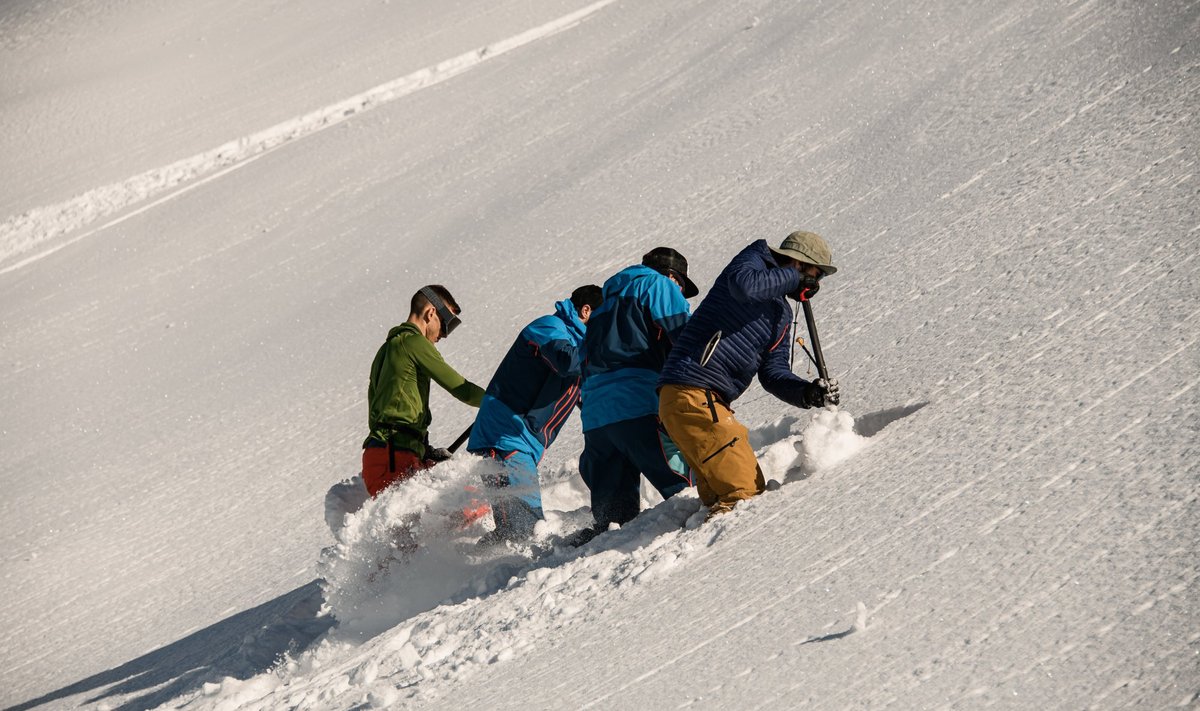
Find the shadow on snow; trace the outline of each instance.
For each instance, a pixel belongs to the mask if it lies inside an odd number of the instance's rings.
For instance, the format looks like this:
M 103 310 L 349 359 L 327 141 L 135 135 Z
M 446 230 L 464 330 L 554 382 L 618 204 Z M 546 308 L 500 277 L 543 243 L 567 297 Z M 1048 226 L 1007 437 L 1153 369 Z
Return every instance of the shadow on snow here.
M 861 436 L 869 438 L 874 436 L 893 422 L 911 415 L 929 404 L 928 402 L 920 402 L 915 404 L 887 409 L 867 414 L 856 419 L 855 426 L 856 432 Z
M 313 581 L 271 601 L 234 615 L 169 645 L 155 650 L 120 666 L 84 679 L 39 697 L 11 707 L 6 711 L 21 711 L 77 695 L 103 689 L 101 693 L 87 699 L 85 703 L 95 703 L 104 699 L 148 692 L 128 699 L 114 709 L 137 711 L 151 708 L 225 677 L 245 679 L 270 669 L 284 654 L 301 652 L 335 623 L 327 616 L 317 616 L 323 599 L 318 581 Z

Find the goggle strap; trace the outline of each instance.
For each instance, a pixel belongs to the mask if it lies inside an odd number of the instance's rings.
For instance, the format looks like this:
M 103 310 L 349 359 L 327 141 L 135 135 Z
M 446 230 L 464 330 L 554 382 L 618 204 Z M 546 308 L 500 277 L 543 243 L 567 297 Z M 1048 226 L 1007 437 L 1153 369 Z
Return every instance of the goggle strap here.
M 422 287 L 419 291 L 434 307 L 437 312 L 442 324 L 441 328 L 443 337 L 449 336 L 450 331 L 462 321 L 458 316 L 452 313 L 440 296 L 429 287 Z

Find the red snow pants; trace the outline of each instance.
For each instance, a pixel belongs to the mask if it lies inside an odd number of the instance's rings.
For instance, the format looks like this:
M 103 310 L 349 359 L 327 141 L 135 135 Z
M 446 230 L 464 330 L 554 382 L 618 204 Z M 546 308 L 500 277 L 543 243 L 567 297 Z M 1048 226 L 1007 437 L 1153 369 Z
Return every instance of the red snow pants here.
M 411 451 L 386 447 L 368 447 L 363 450 L 362 467 L 362 477 L 369 493 L 373 497 L 392 484 L 407 479 L 417 472 L 431 467 L 435 462 L 424 460 Z
M 437 462 L 422 459 L 411 451 L 400 449 L 390 449 L 386 447 L 368 447 L 363 450 L 362 467 L 362 478 L 370 495 L 374 497 L 392 484 L 406 480 L 418 472 L 434 466 Z M 463 525 L 468 525 L 487 515 L 491 510 L 488 502 L 472 498 L 471 502 L 462 509 Z M 478 491 L 473 487 L 468 485 L 467 490 L 472 493 Z

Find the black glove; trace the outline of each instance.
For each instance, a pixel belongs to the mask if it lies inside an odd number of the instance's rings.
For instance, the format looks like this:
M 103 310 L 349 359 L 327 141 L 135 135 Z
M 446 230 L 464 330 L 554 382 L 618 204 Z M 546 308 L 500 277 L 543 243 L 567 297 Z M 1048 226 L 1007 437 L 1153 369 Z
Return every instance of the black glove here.
M 453 456 L 451 452 L 445 448 L 427 448 L 426 453 L 426 459 L 433 462 L 438 463 L 448 460 Z
M 812 298 L 818 292 L 820 282 L 817 278 L 805 273 L 800 272 L 800 285 L 796 290 L 788 295 L 795 300 L 802 301 Z
M 804 406 L 808 408 L 816 408 L 839 404 L 840 394 L 837 380 L 828 380 L 818 379 L 809 383 L 804 393 Z

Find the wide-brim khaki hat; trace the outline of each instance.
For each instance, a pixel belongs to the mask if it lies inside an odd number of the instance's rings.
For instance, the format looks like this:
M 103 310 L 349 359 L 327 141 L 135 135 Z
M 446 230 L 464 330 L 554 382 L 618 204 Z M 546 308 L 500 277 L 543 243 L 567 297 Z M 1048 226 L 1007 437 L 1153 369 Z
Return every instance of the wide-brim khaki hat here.
M 774 252 L 786 257 L 817 266 L 827 275 L 835 273 L 837 269 L 831 262 L 831 251 L 824 239 L 815 233 L 803 231 L 797 231 L 788 235 L 778 248 L 769 248 Z

